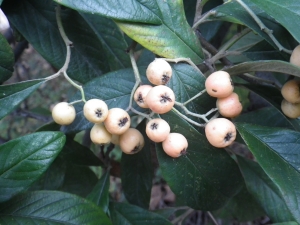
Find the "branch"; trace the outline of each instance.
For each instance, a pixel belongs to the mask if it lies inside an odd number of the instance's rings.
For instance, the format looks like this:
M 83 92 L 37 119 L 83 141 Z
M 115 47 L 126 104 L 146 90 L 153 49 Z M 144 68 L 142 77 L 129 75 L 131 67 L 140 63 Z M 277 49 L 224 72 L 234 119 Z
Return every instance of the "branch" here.
M 265 32 L 272 40 L 277 47 L 278 47 L 279 51 L 283 51 L 290 54 L 292 53 L 292 51 L 285 48 L 280 44 L 273 34 L 273 31 L 267 28 L 255 13 L 241 0 L 236 0 L 249 14 L 255 21 L 257 23 L 261 30 Z

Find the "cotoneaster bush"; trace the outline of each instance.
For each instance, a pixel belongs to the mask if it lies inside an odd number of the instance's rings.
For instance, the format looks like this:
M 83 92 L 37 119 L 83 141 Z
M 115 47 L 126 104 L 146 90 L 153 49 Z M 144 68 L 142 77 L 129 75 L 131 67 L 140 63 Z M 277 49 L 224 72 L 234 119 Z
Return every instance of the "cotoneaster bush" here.
M 300 133 L 299 81 L 300 67 L 299 47 L 300 37 L 299 27 L 300 15 L 298 0 L 282 1 L 233 0 L 229 1 L 209 0 L 146 1 L 116 0 L 107 1 L 51 0 L 0 0 L 0 15 L 6 16 L 11 28 L 1 30 L 0 41 L 0 129 L 0 224 L 107 224 L 245 224 L 300 224 L 300 182 L 298 153 Z M 32 71 L 26 66 L 33 62 L 18 59 L 29 43 L 53 68 L 54 74 L 30 79 Z M 11 138 L 12 123 L 19 128 L 31 128 L 31 132 L 26 134 L 17 133 L 18 138 Z M 43 100 L 37 108 L 36 98 L 32 93 L 38 94 Z M 37 121 L 44 125 L 34 132 L 33 125 Z M 43 94 L 43 90 L 54 86 L 49 95 Z M 29 75 L 25 80 L 20 73 L 26 70 Z M 58 91 L 61 97 L 49 102 Z M 19 116 L 26 120 L 25 124 L 20 123 Z M 73 88 L 64 88 L 63 84 L 68 84 Z M 50 109 L 53 102 L 60 102 Z M 8 127 L 5 120 L 12 120 Z

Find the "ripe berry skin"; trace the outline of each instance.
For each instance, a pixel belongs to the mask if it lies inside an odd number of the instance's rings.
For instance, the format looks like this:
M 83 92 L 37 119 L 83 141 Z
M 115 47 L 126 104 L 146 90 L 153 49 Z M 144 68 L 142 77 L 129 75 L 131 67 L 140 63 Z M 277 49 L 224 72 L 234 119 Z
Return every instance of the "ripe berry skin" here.
M 157 58 L 152 62 L 149 65 L 146 71 L 146 75 L 148 79 L 152 84 L 157 85 L 163 85 L 167 84 L 170 79 L 172 75 L 172 69 L 169 63 L 162 59 Z
M 128 154 L 134 154 L 140 151 L 141 151 L 144 146 L 144 139 L 141 133 L 137 129 L 133 128 L 129 128 L 126 132 L 121 135 L 120 136 L 119 141 L 121 150 L 125 153 Z
M 162 85 L 160 85 L 153 87 L 148 93 L 148 95 L 146 97 L 146 102 L 149 107 L 152 111 L 156 113 L 163 114 L 168 112 L 171 110 L 175 103 L 175 96 L 173 90 L 166 86 Z
M 222 98 L 218 98 L 216 104 L 220 114 L 225 117 L 232 118 L 233 118 L 239 115 L 242 111 L 242 105 L 239 100 L 239 96 L 235 93 L 233 91 L 228 97 Z
M 111 143 L 115 145 L 119 145 L 119 139 L 120 135 L 113 134 L 111 139 Z
M 186 151 L 188 147 L 188 143 L 187 140 L 182 134 L 178 133 L 170 133 L 167 137 L 162 143 L 163 150 L 164 150 L 166 154 L 174 158 L 176 158 L 182 155 L 186 154 Z
M 235 140 L 236 136 L 236 129 L 233 123 L 227 119 L 223 118 L 217 118 L 208 122 L 205 127 L 205 133 L 208 140 L 210 144 L 218 148 L 223 148 L 229 146 Z
M 146 102 L 146 97 L 148 93 L 152 88 L 152 86 L 150 85 L 141 85 L 140 88 L 139 86 L 135 92 L 134 97 L 135 102 L 142 108 L 149 108 Z
M 83 108 L 83 112 L 86 119 L 93 123 L 102 123 L 106 118 L 108 114 L 108 108 L 105 102 L 99 99 L 89 99 L 85 104 Z
M 300 103 L 300 80 L 291 80 L 287 82 L 282 86 L 281 93 L 285 100 L 286 99 L 288 102 L 293 103 Z
M 109 133 L 114 134 L 120 135 L 127 131 L 130 126 L 130 122 L 131 123 L 130 117 L 126 111 L 120 108 L 113 108 L 109 110 L 108 115 L 104 122 L 104 124 Z
M 298 45 L 293 51 L 290 58 L 290 63 L 299 67 L 300 67 L 300 45 Z
M 52 116 L 54 121 L 58 124 L 63 125 L 67 125 L 71 124 L 74 120 L 76 116 L 76 112 L 74 106 L 66 102 L 61 102 L 57 104 L 56 104 L 53 109 L 52 112 Z
M 160 118 L 156 118 L 149 121 L 146 126 L 146 133 L 150 140 L 151 140 L 155 142 L 161 142 L 165 140 L 169 134 L 170 132 L 170 127 L 168 123 L 164 120 Z
M 107 144 L 111 142 L 112 136 L 106 129 L 103 123 L 99 123 L 101 124 L 95 124 L 92 128 L 90 133 L 90 137 L 93 143 L 102 145 L 103 144 Z
M 206 79 L 205 84 L 206 89 L 208 94 L 213 97 L 220 98 L 224 98 L 228 96 L 233 92 L 234 88 L 232 81 L 229 74 L 227 72 L 223 71 L 217 71 L 213 73 Z
M 299 117 L 300 115 L 300 103 L 291 103 L 284 99 L 283 100 L 281 103 L 281 108 L 283 113 L 288 117 L 294 119 Z

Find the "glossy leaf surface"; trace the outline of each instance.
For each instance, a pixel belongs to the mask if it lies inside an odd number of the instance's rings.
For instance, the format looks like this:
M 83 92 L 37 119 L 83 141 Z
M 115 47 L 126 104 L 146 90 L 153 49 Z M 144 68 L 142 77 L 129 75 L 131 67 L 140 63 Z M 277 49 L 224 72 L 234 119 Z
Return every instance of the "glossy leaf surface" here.
M 161 144 L 157 144 L 157 155 L 163 176 L 176 196 L 178 204 L 186 205 L 194 209 L 209 210 L 215 210 L 220 208 L 226 204 L 240 189 L 242 184 L 242 178 L 237 166 L 231 157 L 224 150 L 215 148 L 209 144 L 205 136 L 196 131 L 193 127 L 179 117 L 175 113 L 171 112 L 161 116 L 171 125 L 171 131 L 183 134 L 187 139 L 189 145 L 187 149 L 187 153 L 177 158 L 172 158 L 164 153 Z
M 125 203 L 110 203 L 110 208 L 111 218 L 114 225 L 141 225 L 139 224 L 148 225 L 169 225 L 173 224 L 163 217 L 159 215 L 139 207 Z
M 277 47 L 274 43 L 272 39 L 264 32 L 256 22 L 242 6 L 238 2 L 234 1 L 229 1 L 220 6 L 215 8 L 216 14 L 208 18 L 215 20 L 224 20 L 230 22 L 241 24 L 246 26 L 253 30 L 256 33 L 262 37 L 277 49 Z M 259 18 L 268 28 L 272 30 L 275 37 L 282 45 L 290 49 L 293 44 L 293 39 L 290 34 L 285 28 L 276 22 L 271 16 L 264 12 L 264 10 L 251 2 L 251 0 L 242 0 Z
M 41 85 L 44 81 L 45 80 L 34 80 L 30 81 L 27 81 L 14 84 L 0 86 L 0 119 L 1 119 L 5 116 L 11 112 L 25 99 Z
M 110 177 L 110 172 L 109 170 L 105 172 L 98 181 L 97 183 L 90 194 L 87 197 L 87 199 L 99 206 L 104 212 L 107 212 L 109 204 L 109 195 Z
M 157 0 L 145 1 L 138 0 L 123 2 L 116 0 L 104 3 L 101 1 L 91 1 L 87 2 L 63 0 L 57 2 L 71 8 L 80 11 L 88 12 L 92 14 L 97 14 L 109 17 L 115 20 L 118 25 L 128 36 L 156 54 L 168 58 L 175 58 L 184 57 L 189 58 L 197 64 L 201 63 L 203 58 L 202 48 L 195 34 L 187 23 L 184 12 L 182 0 L 170 1 L 172 0 L 162 1 L 155 1 Z
M 62 12 L 62 20 L 67 36 L 69 36 L 73 44 L 71 51 L 71 59 L 68 70 L 70 77 L 80 82 L 84 83 L 112 69 L 120 68 L 129 65 L 129 58 L 125 52 L 126 46 L 123 36 L 116 25 L 110 20 L 97 15 L 81 15 L 77 12 L 70 9 L 64 9 Z M 44 58 L 58 69 L 64 64 L 66 56 L 66 47 L 60 35 L 56 21 L 55 14 L 55 3 L 50 0 L 42 1 L 34 0 L 28 1 L 12 1 L 3 5 L 3 7 L 10 21 L 16 28 L 33 46 Z M 43 30 L 48 32 L 40 32 Z
M 300 33 L 298 29 L 294 28 L 300 26 L 299 16 L 300 18 L 300 5 L 299 1 L 295 0 L 286 1 L 282 2 L 281 0 L 266 0 L 262 1 L 258 0 L 248 0 L 251 2 L 255 3 L 256 5 L 278 21 L 281 24 L 291 33 L 298 42 L 300 42 Z
M 290 212 L 293 216 L 295 220 L 299 223 L 300 219 L 299 209 L 300 201 L 298 189 L 300 184 L 299 163 L 299 157 L 297 152 L 300 138 L 300 133 L 295 131 L 255 125 L 240 123 L 242 124 L 235 124 L 238 130 L 248 147 L 255 157 L 257 161 L 269 178 L 277 187 L 282 198 L 285 202 Z
M 60 132 L 40 132 L 24 136 L 10 141 L 0 146 L 0 202 L 10 199 L 13 196 L 25 190 L 43 174 L 60 152 L 65 142 L 65 136 Z
M 275 184 L 274 184 L 258 164 L 254 162 L 238 156 L 238 162 L 242 173 L 245 179 L 246 184 L 249 191 L 256 200 L 263 208 L 268 216 L 274 221 L 279 222 L 283 222 L 293 220 L 293 218 L 281 196 L 279 191 Z
M 17 224 L 28 225 L 42 224 L 57 225 L 63 224 L 78 225 L 111 225 L 110 221 L 101 209 L 91 202 L 88 201 L 75 195 L 61 192 L 51 191 L 37 191 L 18 195 L 5 204 L 0 205 L 0 223 L 4 225 L 13 225 Z
M 9 78 L 11 77 L 13 71 L 14 59 L 14 55 L 11 47 L 4 36 L 1 33 L 0 36 L 0 59 L 1 57 L 0 66 L 0 83 L 1 83 L 5 81 Z M 1 1 L 0 4 L 1 6 Z
M 144 138 L 145 144 L 142 150 L 136 154 L 130 155 L 122 153 L 121 166 L 121 178 L 125 196 L 129 203 L 139 206 L 148 210 L 150 201 L 153 176 L 153 169 L 151 157 L 151 145 L 150 141 L 147 137 L 145 131 L 146 125 L 146 121 L 144 121 L 139 124 L 137 128 L 142 134 Z
M 245 62 L 234 66 L 227 69 L 225 70 L 231 75 L 236 75 L 244 73 L 262 71 L 264 71 L 282 73 L 288 74 L 300 77 L 300 67 L 295 66 L 287 62 L 276 60 L 263 60 L 261 61 Z

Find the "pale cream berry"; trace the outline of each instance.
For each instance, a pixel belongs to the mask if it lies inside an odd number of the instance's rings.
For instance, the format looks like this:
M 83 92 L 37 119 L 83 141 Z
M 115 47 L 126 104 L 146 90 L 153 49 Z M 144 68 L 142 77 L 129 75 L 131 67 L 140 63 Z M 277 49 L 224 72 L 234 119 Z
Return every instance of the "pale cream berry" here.
M 300 103 L 300 80 L 291 80 L 287 82 L 282 86 L 281 93 L 285 100 L 286 99 L 288 102 L 293 103 Z
M 223 71 L 217 71 L 213 73 L 206 79 L 205 84 L 206 89 L 208 94 L 213 97 L 219 98 L 223 98 L 228 96 L 233 92 L 234 88 L 232 81 L 229 74 L 227 72 Z
M 230 120 L 223 118 L 217 118 L 208 122 L 205 127 L 205 133 L 208 140 L 210 144 L 218 148 L 223 148 L 228 146 L 233 143 L 236 137 L 236 129 L 234 125 Z
M 106 128 L 111 134 L 115 134 L 119 135 L 122 134 L 127 131 L 130 126 L 131 120 L 129 114 L 124 110 L 120 108 L 113 108 L 109 110 L 108 115 L 104 122 L 104 124 Z
M 52 112 L 52 117 L 54 121 L 58 124 L 63 125 L 68 125 L 72 123 L 75 119 L 76 115 L 76 112 L 74 106 L 66 102 L 60 102 L 53 107 Z
M 164 85 L 168 83 L 172 76 L 172 69 L 169 63 L 162 59 L 158 58 L 151 62 L 147 68 L 146 73 L 146 75 L 148 79 L 152 84 L 157 85 Z
M 185 155 L 188 147 L 188 142 L 187 140 L 182 134 L 178 133 L 170 133 L 167 137 L 162 143 L 163 150 L 164 150 L 166 154 L 174 158 L 176 158 L 182 155 Z
M 103 123 L 99 123 L 101 124 L 94 124 L 90 132 L 90 137 L 93 143 L 102 145 L 110 143 L 112 138 L 112 135 L 108 132 Z
M 149 107 L 152 111 L 156 113 L 163 114 L 168 112 L 171 110 L 175 103 L 175 96 L 173 90 L 168 87 L 163 85 L 159 85 L 154 87 L 149 91 L 147 96 L 146 97 L 146 102 Z
M 220 114 L 225 117 L 232 118 L 237 117 L 241 113 L 243 108 L 241 103 L 239 100 L 239 96 L 235 93 L 233 92 L 228 96 L 224 98 L 218 98 L 216 104 L 217 107 Z
M 300 115 L 300 103 L 291 103 L 284 99 L 283 99 L 281 103 L 281 108 L 283 113 L 288 117 L 294 119 L 294 118 L 298 118 Z
M 108 114 L 108 109 L 107 104 L 103 101 L 99 99 L 90 99 L 84 104 L 83 111 L 85 118 L 89 121 L 93 123 L 102 123 L 106 118 Z
M 120 135 L 113 134 L 111 139 L 111 143 L 115 145 L 119 145 L 120 141 L 119 142 L 120 136 Z
M 146 133 L 150 140 L 151 140 L 155 142 L 161 142 L 165 140 L 169 134 L 170 132 L 170 127 L 168 123 L 164 120 L 160 118 L 156 118 L 149 121 L 146 126 Z
M 150 85 L 140 85 L 142 86 L 138 87 L 134 94 L 134 99 L 137 104 L 142 108 L 149 108 L 146 102 L 146 97 L 148 93 L 152 88 L 152 86 Z
M 129 128 L 126 132 L 121 135 L 120 136 L 119 141 L 121 150 L 125 153 L 128 154 L 134 154 L 140 151 L 141 151 L 144 146 L 144 139 L 142 134 L 137 129 L 133 128 Z
M 298 45 L 293 51 L 290 58 L 290 63 L 299 67 L 300 67 L 300 45 Z

